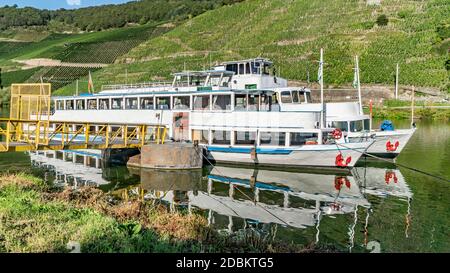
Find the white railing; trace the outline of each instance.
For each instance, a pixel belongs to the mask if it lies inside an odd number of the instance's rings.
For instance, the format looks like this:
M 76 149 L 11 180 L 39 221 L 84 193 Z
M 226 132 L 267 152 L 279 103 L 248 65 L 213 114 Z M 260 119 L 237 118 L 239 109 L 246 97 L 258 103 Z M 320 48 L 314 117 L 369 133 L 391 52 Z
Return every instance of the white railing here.
M 107 85 L 102 85 L 102 91 L 108 90 L 112 90 L 131 89 L 145 88 L 164 87 L 172 87 L 172 82 L 167 82 L 159 81 L 157 82 L 151 82 L 137 83 L 127 84 Z

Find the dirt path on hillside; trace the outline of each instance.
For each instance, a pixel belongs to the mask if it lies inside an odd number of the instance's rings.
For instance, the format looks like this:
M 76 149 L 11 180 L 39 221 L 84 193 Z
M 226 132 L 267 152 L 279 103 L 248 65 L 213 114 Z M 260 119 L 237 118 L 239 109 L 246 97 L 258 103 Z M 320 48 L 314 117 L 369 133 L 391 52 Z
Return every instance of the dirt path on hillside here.
M 36 58 L 38 59 L 19 60 L 15 60 L 15 62 L 19 63 L 24 65 L 23 69 L 28 69 L 38 67 L 51 67 L 53 66 L 70 67 L 95 68 L 102 68 L 108 66 L 108 64 L 98 63 L 79 63 L 63 62 L 59 60 L 50 59 L 42 58 Z

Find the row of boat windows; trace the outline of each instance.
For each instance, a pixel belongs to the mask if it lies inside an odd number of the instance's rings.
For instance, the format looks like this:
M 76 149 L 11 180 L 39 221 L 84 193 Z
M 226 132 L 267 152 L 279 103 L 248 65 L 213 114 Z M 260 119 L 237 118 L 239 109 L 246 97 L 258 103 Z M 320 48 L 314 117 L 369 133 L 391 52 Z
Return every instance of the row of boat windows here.
M 210 130 L 192 130 L 192 141 L 198 141 L 202 144 L 232 145 L 255 145 L 258 137 L 257 132 L 247 131 L 238 131 Z M 263 146 L 286 146 L 287 136 L 287 132 L 269 132 L 259 131 L 259 141 L 258 145 Z M 297 146 L 318 144 L 318 133 L 300 132 L 289 132 L 289 146 Z M 211 135 L 211 142 L 210 139 L 210 133 Z
M 346 132 L 358 132 L 364 130 L 370 130 L 370 120 L 368 119 L 363 119 L 365 120 L 347 121 L 334 121 L 331 123 L 331 127 L 334 128 L 338 128 Z
M 235 75 L 256 74 L 258 74 L 269 75 L 270 73 L 271 66 L 268 64 L 266 64 L 258 62 L 246 62 L 244 63 L 238 63 L 228 64 L 226 65 L 226 69 L 227 71 L 231 71 L 235 73 Z
M 107 98 L 84 99 L 66 100 L 56 100 L 56 110 L 81 110 L 136 109 L 187 110 L 232 110 L 232 95 L 197 95 L 192 97 L 190 96 L 177 96 L 145 97 Z M 280 110 L 276 94 L 271 95 L 267 94 L 235 94 L 234 99 L 234 109 L 238 111 L 278 111 Z M 282 91 L 280 95 L 282 103 L 302 103 L 308 100 L 309 92 L 306 97 L 304 92 L 298 91 Z

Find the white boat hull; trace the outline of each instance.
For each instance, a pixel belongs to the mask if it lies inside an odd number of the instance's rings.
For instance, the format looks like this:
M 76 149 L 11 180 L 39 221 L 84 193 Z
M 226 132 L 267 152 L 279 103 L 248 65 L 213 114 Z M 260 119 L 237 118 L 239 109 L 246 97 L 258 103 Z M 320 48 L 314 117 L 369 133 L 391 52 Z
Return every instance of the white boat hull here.
M 367 152 L 372 155 L 388 158 L 394 158 L 398 156 L 407 144 L 414 133 L 416 129 L 414 128 L 412 129 L 403 129 L 392 131 L 376 131 L 376 136 L 374 144 L 370 146 Z M 395 151 L 387 151 L 386 144 L 389 140 L 393 145 L 398 141 L 399 144 Z
M 351 157 L 351 160 L 346 167 L 353 167 L 366 150 L 374 142 L 362 142 L 358 143 L 347 143 L 345 148 L 334 145 L 305 145 L 293 150 L 278 150 L 273 152 L 257 149 L 256 158 L 251 155 L 250 151 L 240 150 L 240 151 L 233 148 L 209 146 L 207 148 L 207 156 L 209 160 L 217 162 L 245 164 L 252 165 L 260 165 L 273 166 L 277 165 L 299 167 L 339 168 L 343 168 L 336 165 L 336 158 L 341 152 L 344 159 Z

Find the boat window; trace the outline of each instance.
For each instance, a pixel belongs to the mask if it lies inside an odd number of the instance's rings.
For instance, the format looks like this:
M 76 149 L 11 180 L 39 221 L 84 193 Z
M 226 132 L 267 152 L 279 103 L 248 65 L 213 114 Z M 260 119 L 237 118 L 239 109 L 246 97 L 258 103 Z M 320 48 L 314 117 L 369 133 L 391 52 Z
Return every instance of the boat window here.
M 198 140 L 200 144 L 208 144 L 209 142 L 209 131 L 207 130 L 192 130 L 192 140 L 194 141 Z
M 252 70 L 252 74 L 260 74 L 260 63 L 258 62 L 252 62 L 251 64 Z
M 337 128 L 343 131 L 347 132 L 348 130 L 348 126 L 347 121 L 333 121 L 331 124 L 332 128 Z
M 256 132 L 242 131 L 236 131 L 235 134 L 235 145 L 255 145 L 256 137 Z
M 227 71 L 231 71 L 235 73 L 236 75 L 238 71 L 237 66 L 237 64 L 228 64 L 227 66 L 226 64 L 226 69 Z
M 213 139 L 212 140 L 213 145 L 214 144 L 219 144 L 230 145 L 231 141 L 231 133 L 230 131 L 214 130 L 212 132 Z
M 370 131 L 368 130 L 372 129 L 370 127 L 370 119 L 364 119 L 364 130 Z
M 214 95 L 213 98 L 213 105 L 212 109 L 215 110 L 230 110 L 231 108 L 231 95 Z
M 235 108 L 234 106 L 235 111 L 246 111 L 247 107 L 247 95 L 245 94 L 235 94 Z
M 246 74 L 251 74 L 250 65 L 250 63 L 247 63 L 245 64 L 246 68 Z
M 292 103 L 292 100 L 290 91 L 282 91 L 281 94 L 281 102 L 284 103 Z
M 297 103 L 301 102 L 299 100 L 299 95 L 298 91 L 292 91 L 292 95 L 293 103 Z
M 285 142 L 286 134 L 285 132 L 260 132 L 260 145 L 283 146 L 285 146 Z
M 153 97 L 142 97 L 144 98 L 140 98 L 141 104 L 141 109 L 154 109 L 153 104 Z
M 56 110 L 63 110 L 64 108 L 64 101 L 60 100 L 57 100 L 56 103 Z
M 194 110 L 209 110 L 210 100 L 210 95 L 202 95 L 198 96 L 194 96 Z
M 111 109 L 123 109 L 123 99 L 121 98 L 113 98 L 112 101 L 111 105 Z
M 109 99 L 100 99 L 99 102 L 99 109 L 104 110 L 108 110 L 109 108 Z
M 79 100 L 76 100 L 76 109 L 79 110 L 84 110 L 85 108 L 85 100 L 83 99 Z
M 311 97 L 311 96 L 310 92 L 306 92 L 305 95 L 306 93 L 306 101 L 307 103 L 311 103 L 312 102 Z
M 263 73 L 263 74 L 268 75 L 270 75 L 270 71 L 271 65 L 267 64 L 264 64 Z
M 356 121 L 351 121 L 350 124 L 350 131 L 353 132 L 358 132 L 363 130 L 363 122 L 362 120 L 358 120 Z
M 188 96 L 176 96 L 178 97 L 173 97 L 173 108 L 174 110 L 185 109 L 190 109 L 190 97 Z
M 91 110 L 96 110 L 97 108 L 97 99 L 89 99 L 88 102 L 88 109 Z
M 170 109 L 170 97 L 157 97 L 156 100 L 156 108 L 161 110 L 165 110 Z
M 138 99 L 136 98 L 126 98 L 125 103 L 126 110 L 127 109 L 138 109 Z
M 305 102 L 306 101 L 305 98 L 305 92 L 303 91 L 298 91 L 299 93 L 299 103 Z
M 272 98 L 271 96 L 266 94 L 262 94 L 260 100 L 260 111 L 270 111 L 271 109 L 271 102 Z
M 248 111 L 259 111 L 259 95 L 256 95 L 252 94 L 248 96 Z
M 240 75 L 245 74 L 244 68 L 244 64 L 240 63 L 242 64 L 239 64 L 239 73 Z
M 292 132 L 294 133 L 290 133 L 290 145 L 293 146 L 298 146 L 310 144 L 317 144 L 318 142 L 318 133 L 303 133 Z

